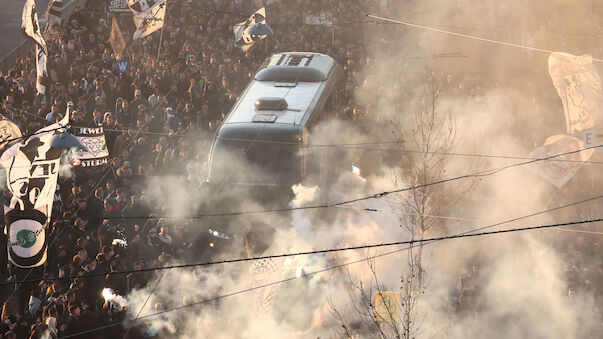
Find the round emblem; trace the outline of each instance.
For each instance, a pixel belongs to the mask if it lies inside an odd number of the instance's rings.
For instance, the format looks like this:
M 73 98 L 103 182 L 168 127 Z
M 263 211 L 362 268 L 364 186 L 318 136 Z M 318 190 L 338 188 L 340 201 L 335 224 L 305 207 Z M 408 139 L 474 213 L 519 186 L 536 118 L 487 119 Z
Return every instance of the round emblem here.
M 17 241 L 21 247 L 28 248 L 32 247 L 36 242 L 36 237 L 35 233 L 30 230 L 26 229 L 22 229 L 24 230 L 20 230 L 17 234 Z

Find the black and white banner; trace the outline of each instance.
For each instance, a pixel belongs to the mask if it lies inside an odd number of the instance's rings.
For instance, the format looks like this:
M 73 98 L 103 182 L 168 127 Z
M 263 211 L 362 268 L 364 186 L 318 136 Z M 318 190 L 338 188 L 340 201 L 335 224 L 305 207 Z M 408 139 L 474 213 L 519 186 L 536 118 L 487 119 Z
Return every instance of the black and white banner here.
M 37 92 L 44 95 L 46 90 L 50 83 L 50 77 L 48 76 L 47 63 L 47 55 L 37 44 L 35 48 L 36 58 L 36 72 L 37 76 L 36 81 L 36 86 Z
M 47 64 L 47 47 L 39 25 L 37 13 L 35 9 L 35 4 L 34 0 L 27 0 L 24 6 L 22 17 L 22 30 L 24 35 L 33 41 L 36 45 L 35 54 L 36 52 L 36 67 L 37 75 L 36 88 L 39 94 L 44 94 L 48 83 Z
M 252 15 L 244 22 L 242 22 L 233 26 L 233 30 L 235 35 L 235 46 L 239 47 L 244 51 L 246 51 L 258 41 L 264 39 L 268 35 L 251 35 L 250 32 L 251 27 L 257 23 L 266 24 L 266 15 L 265 6 L 257 11 Z
M 603 91 L 600 78 L 596 68 L 592 61 L 592 56 L 588 54 L 581 56 L 575 56 L 567 53 L 555 52 L 550 55 L 548 61 L 549 72 L 554 85 L 562 101 L 565 115 L 568 133 L 589 129 L 603 122 Z
M 32 40 L 43 49 L 44 53 L 47 54 L 47 47 L 43 36 L 41 30 L 39 26 L 38 17 L 35 7 L 35 0 L 27 0 L 24 6 L 22 17 L 22 30 L 24 35 Z
M 45 14 L 46 20 L 47 22 L 46 27 L 46 31 L 50 30 L 51 28 L 56 26 L 60 26 L 62 18 L 63 0 L 51 0 L 49 3 L 48 8 Z
M 81 144 L 82 145 L 75 148 L 75 157 L 79 162 L 81 167 L 89 167 L 103 165 L 107 164 L 109 161 L 109 154 L 103 129 L 102 127 L 93 127 L 89 128 L 81 127 L 75 127 L 73 133 Z
M 133 18 L 137 29 L 134 33 L 133 40 L 143 38 L 156 31 L 163 28 L 166 11 L 167 0 L 129 0 L 128 4 L 133 13 Z
M 46 229 L 49 221 L 56 189 L 59 167 L 60 156 L 63 149 L 51 147 L 51 138 L 65 130 L 61 127 L 68 125 L 69 117 L 68 114 L 63 120 L 39 130 L 25 141 L 17 143 L 5 150 L 0 158 L 0 163 L 6 171 L 7 185 L 12 197 L 9 203 L 4 208 L 8 238 L 8 258 L 15 266 L 23 268 L 35 267 L 41 265 L 46 261 L 47 239 Z
M 158 3 L 163 1 L 161 0 L 127 0 L 127 4 L 130 9 L 134 14 L 146 11 L 150 8 L 156 5 Z
M 544 158 L 557 157 L 535 163 L 531 167 L 540 176 L 558 188 L 561 188 L 575 175 L 585 162 L 589 160 L 595 150 L 591 149 L 584 150 L 584 145 L 583 141 L 570 135 L 561 134 L 559 135 L 554 135 L 546 139 L 544 145 L 531 152 L 529 158 Z M 564 153 L 571 153 L 560 156 L 555 156 Z

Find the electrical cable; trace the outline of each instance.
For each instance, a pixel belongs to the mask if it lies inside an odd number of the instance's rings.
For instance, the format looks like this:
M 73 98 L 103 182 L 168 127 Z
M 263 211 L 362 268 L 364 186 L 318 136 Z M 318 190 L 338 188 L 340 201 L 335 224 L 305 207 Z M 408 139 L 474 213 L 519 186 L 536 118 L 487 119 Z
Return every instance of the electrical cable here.
M 258 210 L 239 211 L 181 216 L 151 216 L 107 217 L 89 217 L 88 220 L 117 220 L 140 219 L 201 219 L 213 217 L 220 217 L 272 213 L 278 213 L 302 210 L 332 208 L 356 202 L 373 199 L 379 199 L 390 194 L 399 193 L 431 186 L 469 178 L 481 178 L 496 174 L 504 170 L 515 167 L 552 159 L 561 156 L 578 153 L 598 146 L 592 146 L 586 148 L 570 151 L 549 156 L 542 158 L 538 158 L 527 161 L 481 171 L 431 182 L 389 191 L 383 191 L 370 195 L 338 202 L 304 206 L 281 208 Z M 70 220 L 74 218 L 60 217 L 53 220 Z
M 391 246 L 405 244 L 410 244 L 410 246 L 405 248 L 383 253 L 365 258 L 329 267 L 319 270 L 307 273 L 265 284 L 206 299 L 196 302 L 165 310 L 139 317 L 136 320 L 144 319 L 198 305 L 240 294 L 290 281 L 304 277 L 310 276 L 351 265 L 357 263 L 399 252 L 414 247 L 418 244 L 422 246 L 426 244 L 449 239 L 508 233 L 518 232 L 530 230 L 543 229 L 568 225 L 572 225 L 599 222 L 603 221 L 602 218 L 596 219 L 555 224 L 500 230 L 480 233 L 460 234 L 450 236 L 426 239 L 375 245 L 372 247 L 383 246 Z M 85 334 L 112 327 L 131 321 L 130 319 L 121 321 L 62 337 L 60 338 L 69 338 L 73 336 Z M 359 247 L 353 249 L 366 248 L 370 247 Z M 275 256 L 266 256 L 274 258 Z
M 533 160 L 539 158 L 531 157 L 527 157 L 504 155 L 475 154 L 469 153 L 426 151 L 403 149 L 366 147 L 366 145 L 399 144 L 404 143 L 404 141 L 382 141 L 358 143 L 326 144 L 301 144 L 296 142 L 292 142 L 271 140 L 257 140 L 256 142 L 260 143 L 290 145 L 305 148 L 328 148 L 353 149 L 402 153 L 413 153 L 451 156 L 489 158 L 519 160 Z M 137 130 L 133 130 L 104 128 L 105 131 L 128 133 L 132 133 L 137 135 L 149 135 L 175 137 L 185 137 L 211 140 L 242 141 L 240 142 L 252 141 L 252 139 L 239 138 L 219 137 L 185 134 L 180 134 L 160 132 L 150 132 Z M 565 159 L 552 159 L 549 161 L 560 162 L 599 164 L 603 164 L 603 161 L 588 161 Z M 80 126 L 72 126 L 76 128 L 80 128 Z
M 506 46 L 519 48 L 527 50 L 549 53 L 555 53 L 555 51 L 512 43 L 491 39 L 485 38 L 464 34 L 454 32 L 440 29 L 428 26 L 415 24 L 411 23 L 388 18 L 378 16 L 370 14 L 365 15 L 378 20 L 381 20 L 399 24 L 415 28 L 436 32 L 455 36 L 465 38 L 487 42 Z M 591 61 L 603 62 L 603 59 L 593 58 L 592 57 Z
M 254 261 L 264 259 L 270 259 L 283 257 L 318 254 L 368 248 L 388 246 L 417 242 L 417 240 L 409 240 L 411 241 L 368 245 L 364 245 L 342 248 L 335 248 L 316 251 L 311 251 L 264 256 L 260 256 L 248 258 L 238 258 L 219 261 L 190 264 L 175 265 L 159 267 L 145 268 L 138 270 L 128 270 L 108 272 L 99 272 L 82 275 L 67 276 L 43 279 L 36 279 L 12 282 L 0 282 L 0 286 L 21 283 L 25 283 L 83 278 L 99 276 L 127 274 L 132 273 L 138 273 L 178 268 L 187 268 L 241 262 Z M 603 198 L 603 194 L 594 197 L 548 209 L 500 222 L 492 224 L 455 235 L 426 239 L 421 242 L 427 242 L 436 241 L 461 237 L 472 232 L 475 232 L 513 222 L 573 206 L 597 200 Z M 545 227 L 537 226 L 537 228 L 552 228 L 566 225 L 555 224 L 555 226 L 545 225 Z M 582 222 L 574 222 L 578 224 Z
M 468 178 L 479 178 L 493 175 L 509 168 L 516 167 L 546 160 L 553 159 L 560 156 L 578 153 L 590 149 L 597 147 L 593 146 L 577 150 L 570 151 L 550 156 L 517 163 L 501 167 L 464 175 L 431 182 L 389 191 L 385 191 L 362 197 L 333 203 L 305 206 L 282 208 L 251 211 L 240 211 L 220 213 L 208 214 L 194 216 L 194 218 L 220 217 L 225 216 L 231 216 L 270 213 L 296 211 L 297 210 L 315 209 L 330 208 L 370 199 L 377 199 L 395 193 L 399 193 L 412 190 L 445 183 Z

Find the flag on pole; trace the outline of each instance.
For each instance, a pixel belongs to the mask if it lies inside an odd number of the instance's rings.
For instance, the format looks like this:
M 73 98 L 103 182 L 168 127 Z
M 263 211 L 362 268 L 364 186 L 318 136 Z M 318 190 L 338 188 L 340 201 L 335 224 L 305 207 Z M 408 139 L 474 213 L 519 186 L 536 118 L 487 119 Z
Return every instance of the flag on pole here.
M 136 28 L 137 28 L 133 36 L 134 40 L 145 37 L 162 28 L 164 24 L 164 22 L 167 4 L 167 0 L 159 1 L 155 2 L 152 6 L 148 6 L 150 1 L 139 0 L 135 1 L 139 5 L 135 8 L 141 8 L 141 11 L 135 11 L 131 5 L 130 7 L 134 14 L 134 20 Z
M 555 52 L 550 55 L 548 61 L 549 72 L 554 85 L 562 101 L 566 120 L 567 130 L 569 134 L 579 131 L 591 128 L 603 121 L 603 92 L 601 84 L 601 80 L 595 67 L 592 62 L 592 56 L 588 54 L 581 56 L 576 56 L 565 53 Z
M 156 5 L 158 3 L 163 1 L 161 0 L 128 0 L 127 2 L 128 6 L 132 12 L 137 13 L 143 12 Z
M 36 86 L 37 92 L 44 95 L 47 87 L 49 86 L 50 81 L 50 77 L 48 76 L 47 65 L 47 56 L 41 48 L 37 45 L 35 46 L 36 60 L 36 71 L 37 75 L 36 80 Z
M 64 131 L 63 127 L 69 123 L 69 114 L 63 120 L 39 130 L 24 142 L 19 142 L 6 149 L 0 158 L 0 163 L 6 171 L 7 186 L 12 196 L 10 202 L 4 208 L 8 239 L 8 258 L 16 267 L 27 268 L 40 266 L 46 261 L 48 240 L 46 231 L 50 220 L 58 176 L 60 156 L 63 149 L 51 146 L 51 140 L 53 136 Z
M 49 31 L 52 27 L 56 26 L 60 26 L 62 18 L 63 0 L 51 0 L 49 3 L 48 8 L 45 14 L 46 19 L 47 23 L 45 31 Z
M 49 80 L 47 70 L 47 47 L 44 38 L 40 29 L 34 0 L 27 0 L 24 6 L 22 17 L 22 28 L 23 34 L 35 43 L 36 63 L 37 78 L 36 87 L 38 93 L 45 94 L 46 87 Z
M 41 30 L 39 26 L 38 17 L 35 7 L 35 0 L 26 0 L 23 11 L 22 16 L 22 30 L 24 35 L 29 38 L 42 48 L 43 52 L 47 55 L 47 47 L 43 36 Z
M 264 6 L 253 14 L 244 22 L 239 23 L 233 26 L 233 29 L 235 37 L 235 46 L 240 47 L 244 51 L 246 51 L 258 41 L 263 39 L 268 35 L 251 35 L 250 32 L 251 27 L 257 23 L 266 25 L 266 12 Z
M 126 46 L 121 32 L 115 16 L 113 16 L 111 33 L 110 34 L 109 41 L 114 52 L 117 60 L 121 60 L 124 51 Z
M 569 135 L 561 134 L 559 135 L 554 135 L 546 139 L 544 145 L 536 149 L 530 153 L 529 157 L 542 159 L 565 153 L 576 151 L 576 152 L 552 158 L 548 160 L 540 161 L 533 164 L 531 168 L 540 176 L 558 188 L 563 187 L 579 170 L 585 161 L 589 160 L 596 149 L 581 150 L 585 147 L 582 140 Z

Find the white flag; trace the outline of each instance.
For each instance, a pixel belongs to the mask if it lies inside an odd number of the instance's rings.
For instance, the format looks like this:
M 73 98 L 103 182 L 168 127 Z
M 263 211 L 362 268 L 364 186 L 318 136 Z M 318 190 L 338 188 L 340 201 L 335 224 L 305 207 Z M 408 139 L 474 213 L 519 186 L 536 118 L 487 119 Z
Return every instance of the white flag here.
M 550 55 L 548 61 L 549 72 L 555 87 L 561 99 L 563 104 L 567 127 L 567 132 L 571 134 L 575 132 L 591 128 L 603 121 L 603 93 L 601 85 L 601 80 L 596 69 L 592 63 L 592 58 L 590 54 L 580 56 L 576 56 L 565 53 L 555 52 Z
M 39 25 L 37 13 L 35 8 L 35 4 L 34 0 L 26 0 L 23 11 L 22 16 L 22 30 L 24 35 L 32 40 L 41 47 L 45 54 L 47 54 L 47 47 Z
M 148 8 L 148 1 L 140 0 L 136 3 L 140 5 L 145 4 L 141 7 L 146 9 L 139 12 L 135 11 L 131 6 L 134 16 L 133 16 L 137 29 L 133 36 L 134 40 L 145 37 L 154 32 L 162 28 L 164 24 L 167 2 L 167 0 L 159 1 L 152 6 Z
M 579 151 L 585 147 L 582 140 L 569 135 L 560 134 L 552 136 L 546 139 L 544 145 L 535 149 L 529 156 L 531 158 L 546 158 L 560 154 L 576 151 L 576 152 L 552 158 L 547 160 L 535 162 L 531 168 L 536 169 L 536 173 L 558 188 L 560 188 L 568 182 L 579 170 L 585 161 L 589 159 L 595 151 L 594 149 Z
M 239 47 L 244 51 L 246 51 L 253 45 L 258 41 L 263 39 L 268 35 L 251 35 L 250 30 L 253 25 L 257 23 L 266 24 L 266 14 L 265 7 L 263 7 L 250 16 L 245 22 L 242 22 L 233 26 L 233 30 L 235 35 L 235 46 Z
M 34 0 L 27 0 L 24 7 L 22 17 L 22 30 L 25 36 L 32 40 L 35 44 L 36 67 L 37 75 L 36 88 L 39 94 L 45 94 L 48 79 L 47 72 L 47 47 L 44 38 L 40 29 Z
M 47 23 L 46 27 L 46 31 L 50 30 L 53 26 L 60 26 L 62 18 L 63 0 L 51 0 L 49 3 L 48 8 L 45 14 L 46 19 Z
M 44 95 L 47 87 L 49 83 L 50 79 L 48 76 L 47 65 L 47 56 L 44 51 L 37 45 L 35 46 L 36 60 L 36 71 L 37 75 L 36 80 L 36 86 L 37 92 Z
M 53 136 L 64 131 L 63 127 L 67 125 L 69 121 L 68 114 L 62 121 L 39 130 L 25 141 L 14 144 L 5 151 L 0 158 L 0 164 L 6 169 L 7 185 L 12 197 L 8 206 L 4 206 L 8 238 L 8 258 L 15 266 L 23 268 L 35 267 L 41 265 L 46 261 L 47 239 L 46 229 L 50 220 L 58 176 L 60 156 L 63 149 L 51 147 L 51 140 Z

